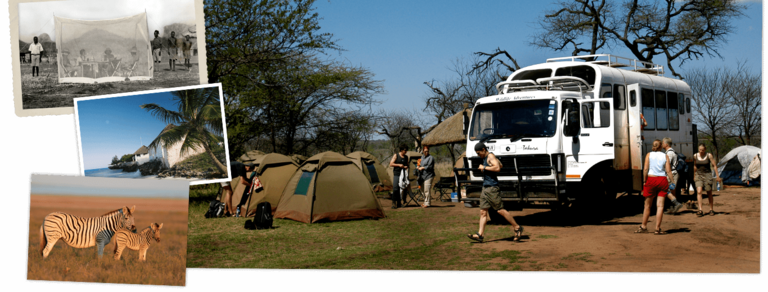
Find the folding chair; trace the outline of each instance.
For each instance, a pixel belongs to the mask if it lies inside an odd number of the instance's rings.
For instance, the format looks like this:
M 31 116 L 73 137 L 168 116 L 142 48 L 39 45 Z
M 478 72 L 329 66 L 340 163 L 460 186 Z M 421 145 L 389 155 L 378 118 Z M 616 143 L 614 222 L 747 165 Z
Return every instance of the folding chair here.
M 110 75 L 110 77 L 114 76 L 118 71 L 120 67 L 121 63 L 121 59 L 115 59 L 111 61 L 109 61 L 109 62 L 112 72 Z
M 127 72 L 127 76 L 125 77 L 130 77 L 135 69 L 137 65 L 138 61 L 135 61 L 130 68 L 126 68 L 125 71 Z
M 447 202 L 450 201 L 450 193 L 455 191 L 455 177 L 441 177 L 438 182 L 434 184 L 433 188 L 434 192 L 437 196 L 434 200 L 439 200 L 443 202 Z

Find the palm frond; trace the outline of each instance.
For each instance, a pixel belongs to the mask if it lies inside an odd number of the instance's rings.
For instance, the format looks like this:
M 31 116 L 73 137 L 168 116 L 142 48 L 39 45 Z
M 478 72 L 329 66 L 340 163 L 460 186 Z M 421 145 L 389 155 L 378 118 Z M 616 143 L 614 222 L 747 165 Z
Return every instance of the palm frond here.
M 166 123 L 171 124 L 179 124 L 184 121 L 184 117 L 178 112 L 168 110 L 154 103 L 144 104 L 139 107 L 146 110 L 151 114 L 160 120 Z

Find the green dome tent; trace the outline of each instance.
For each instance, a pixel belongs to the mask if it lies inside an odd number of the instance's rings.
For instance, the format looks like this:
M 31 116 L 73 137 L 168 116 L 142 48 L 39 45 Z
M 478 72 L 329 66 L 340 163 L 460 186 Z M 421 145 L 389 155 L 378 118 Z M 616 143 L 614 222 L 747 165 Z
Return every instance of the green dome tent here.
M 361 168 L 367 179 L 368 179 L 375 191 L 387 191 L 393 189 L 392 181 L 387 174 L 386 169 L 375 156 L 363 151 L 358 151 L 349 154 L 346 156 L 353 160 L 356 165 Z
M 274 214 L 278 205 L 286 185 L 298 168 L 298 165 L 292 161 L 290 157 L 276 153 L 271 153 L 259 157 L 254 163 L 257 165 L 255 171 L 264 189 L 253 192 L 244 207 L 246 208 L 245 216 L 254 217 L 257 205 L 262 202 L 269 202 L 272 208 L 271 212 Z
M 333 152 L 324 152 L 311 157 L 295 172 L 286 186 L 275 213 L 275 218 L 291 219 L 300 222 L 311 223 L 325 220 L 332 221 L 368 218 L 381 218 L 385 216 L 383 210 L 368 181 L 360 168 L 356 166 L 352 160 L 340 154 Z

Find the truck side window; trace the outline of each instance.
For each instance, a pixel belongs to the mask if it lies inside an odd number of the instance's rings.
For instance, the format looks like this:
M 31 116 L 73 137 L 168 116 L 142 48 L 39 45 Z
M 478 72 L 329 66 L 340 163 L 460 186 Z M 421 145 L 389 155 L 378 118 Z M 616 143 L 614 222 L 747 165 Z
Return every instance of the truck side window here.
M 667 104 L 666 97 L 666 92 L 664 91 L 656 90 L 655 93 L 656 122 L 656 130 L 667 130 L 668 126 Z
M 650 89 L 642 89 L 641 93 L 641 97 L 642 114 L 647 122 L 647 126 L 643 130 L 654 130 L 656 123 L 654 101 L 654 91 Z
M 678 104 L 678 94 L 674 92 L 668 92 L 667 101 L 668 112 L 669 130 L 673 130 L 675 131 L 679 130 L 679 117 L 680 117 L 678 109 L 679 105 Z
M 612 88 L 611 87 L 612 85 L 608 83 L 602 83 L 600 92 L 601 90 L 600 98 L 611 98 L 612 96 L 612 91 L 611 93 Z
M 623 85 L 614 85 L 613 95 L 614 105 L 614 109 L 617 110 L 624 110 L 626 109 L 626 105 L 624 87 Z
M 678 94 L 678 103 L 679 113 L 680 115 L 684 115 L 685 113 L 685 106 L 684 108 L 685 103 L 684 94 L 680 93 L 682 94 Z
M 582 102 L 582 112 L 583 128 L 602 128 L 610 126 L 610 112 L 611 110 L 609 102 Z M 597 106 L 597 113 L 595 110 Z
M 686 109 L 686 113 L 691 113 L 691 104 L 690 97 L 688 97 L 685 99 Z
M 630 105 L 631 107 L 635 107 L 637 104 L 637 102 L 636 91 L 632 90 L 631 92 L 630 90 Z

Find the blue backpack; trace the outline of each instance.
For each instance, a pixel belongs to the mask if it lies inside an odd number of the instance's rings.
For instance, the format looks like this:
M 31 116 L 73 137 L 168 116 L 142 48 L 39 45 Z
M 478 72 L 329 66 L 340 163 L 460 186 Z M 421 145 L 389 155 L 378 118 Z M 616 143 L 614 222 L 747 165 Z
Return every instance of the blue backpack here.
M 676 168 L 675 168 L 678 173 L 679 174 L 688 172 L 688 166 L 685 160 L 686 160 L 686 156 L 681 153 L 676 153 L 677 155 L 677 161 Z

